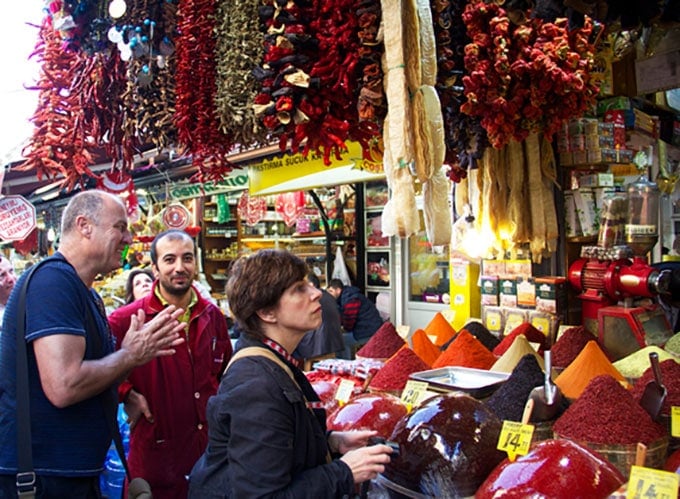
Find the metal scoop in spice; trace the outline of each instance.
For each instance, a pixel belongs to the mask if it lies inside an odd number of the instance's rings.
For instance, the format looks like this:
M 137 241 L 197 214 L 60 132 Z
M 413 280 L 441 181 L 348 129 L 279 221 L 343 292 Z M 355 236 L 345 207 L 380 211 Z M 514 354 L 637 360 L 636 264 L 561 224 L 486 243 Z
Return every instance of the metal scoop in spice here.
M 655 422 L 658 418 L 667 394 L 667 388 L 662 384 L 662 379 L 657 352 L 650 352 L 649 356 L 652 369 L 655 378 L 647 384 L 640 400 L 640 404 Z
M 551 364 L 551 354 L 550 350 L 544 350 L 544 365 L 545 373 L 544 386 L 535 387 L 530 393 L 529 398 L 534 400 L 533 417 L 533 421 L 546 421 L 554 419 L 560 409 L 562 402 L 562 394 L 558 387 L 552 383 L 551 376 L 552 367 Z

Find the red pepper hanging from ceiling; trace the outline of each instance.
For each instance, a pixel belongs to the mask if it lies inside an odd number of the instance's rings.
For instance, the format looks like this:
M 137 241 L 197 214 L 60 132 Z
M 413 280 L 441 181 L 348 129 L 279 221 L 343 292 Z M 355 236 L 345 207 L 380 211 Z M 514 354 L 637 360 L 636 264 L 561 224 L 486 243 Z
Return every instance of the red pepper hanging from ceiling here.
M 18 168 L 22 170 L 35 170 L 38 179 L 63 177 L 63 186 L 68 192 L 89 177 L 96 177 L 89 167 L 94 163 L 92 151 L 97 147 L 95 134 L 99 125 L 98 117 L 87 112 L 94 103 L 87 102 L 91 92 L 91 77 L 97 73 L 96 69 L 102 62 L 101 58 L 88 57 L 85 53 L 72 50 L 65 46 L 59 32 L 53 27 L 51 18 L 46 15 L 40 28 L 39 40 L 32 56 L 38 57 L 41 67 L 38 83 L 32 89 L 39 91 L 38 106 L 31 120 L 35 127 L 31 139 L 22 152 L 25 160 Z
M 201 181 L 208 180 L 219 180 L 235 166 L 226 158 L 233 146 L 232 140 L 221 131 L 219 120 L 215 111 L 215 100 L 217 75 L 215 59 L 215 28 L 216 0 L 180 0 L 177 13 L 176 65 L 176 103 L 175 124 L 177 128 L 179 143 L 193 159 L 194 165 L 198 167 L 197 179 Z

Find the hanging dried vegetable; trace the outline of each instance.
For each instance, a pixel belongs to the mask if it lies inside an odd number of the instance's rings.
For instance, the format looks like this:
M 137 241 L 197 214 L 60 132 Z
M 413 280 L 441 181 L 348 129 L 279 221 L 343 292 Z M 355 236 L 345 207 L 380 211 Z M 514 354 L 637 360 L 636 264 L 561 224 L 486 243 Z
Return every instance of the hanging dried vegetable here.
M 217 78 L 215 101 L 215 111 L 219 119 L 222 132 L 232 140 L 237 148 L 248 148 L 266 144 L 267 140 L 266 130 L 255 115 L 253 105 L 257 91 L 257 81 L 251 72 L 262 57 L 262 38 L 259 30 L 258 13 L 259 0 L 217 0 L 216 46 Z
M 350 132 L 351 136 L 362 144 L 365 159 L 371 161 L 378 161 L 382 155 L 382 146 L 381 129 L 387 110 L 387 105 L 383 85 L 383 75 L 382 68 L 380 63 L 383 51 L 382 40 L 378 37 L 382 18 L 379 0 L 360 0 L 356 6 L 359 39 L 357 72 L 360 76 L 357 101 L 358 123 Z
M 83 182 L 85 177 L 94 176 L 90 169 L 93 162 L 93 151 L 97 145 L 84 121 L 83 106 L 83 97 L 90 94 L 86 90 L 89 78 L 95 71 L 99 58 L 90 58 L 84 53 L 71 50 L 64 50 L 61 36 L 53 27 L 51 18 L 46 15 L 40 28 L 38 44 L 33 54 L 42 65 L 38 82 L 34 89 L 39 90 L 38 107 L 31 120 L 35 127 L 29 144 L 22 152 L 25 160 L 18 168 L 22 170 L 34 170 L 39 179 L 45 177 L 49 178 L 64 177 L 63 186 L 68 190 Z M 90 117 L 95 124 L 95 117 Z
M 193 162 L 198 168 L 197 179 L 201 181 L 219 179 L 233 168 L 227 157 L 233 146 L 232 140 L 221 131 L 219 120 L 215 111 L 216 81 L 217 73 L 215 59 L 215 24 L 216 0 L 180 0 L 177 13 L 176 64 L 176 110 L 174 121 L 177 131 L 179 144 L 192 156 Z
M 173 121 L 175 112 L 175 63 L 174 44 L 177 5 L 172 2 L 155 2 L 141 0 L 129 3 L 125 16 L 118 21 L 123 38 L 131 48 L 129 60 L 126 65 L 127 73 L 126 89 L 121 93 L 122 130 L 115 142 L 121 150 L 120 155 L 113 158 L 122 162 L 121 166 L 126 169 L 132 169 L 134 156 L 143 148 L 152 144 L 160 151 L 177 143 L 177 129 Z
M 460 109 L 468 115 L 479 116 L 493 146 L 501 147 L 512 139 L 522 142 L 532 131 L 544 132 L 550 139 L 566 119 L 581 115 L 594 102 L 598 91 L 597 84 L 590 77 L 594 56 L 594 45 L 589 41 L 593 28 L 592 23 L 588 18 L 583 28 L 569 32 L 566 19 L 559 19 L 551 24 L 534 18 L 519 26 L 512 25 L 505 10 L 499 4 L 476 0 L 466 7 L 463 18 L 472 42 L 465 47 L 465 66 L 469 73 L 463 79 L 466 101 Z
M 465 26 L 462 20 L 462 14 L 467 2 L 463 0 L 432 0 L 431 5 L 436 41 L 436 48 L 438 63 L 436 88 L 440 99 L 444 125 L 446 149 L 445 163 L 449 166 L 448 175 L 453 182 L 458 182 L 467 175 L 467 168 L 476 168 L 476 163 L 481 157 L 488 144 L 485 131 L 481 125 L 478 117 L 468 116 L 459 110 L 464 100 L 463 96 L 462 77 L 464 73 L 463 48 L 470 40 L 467 36 Z

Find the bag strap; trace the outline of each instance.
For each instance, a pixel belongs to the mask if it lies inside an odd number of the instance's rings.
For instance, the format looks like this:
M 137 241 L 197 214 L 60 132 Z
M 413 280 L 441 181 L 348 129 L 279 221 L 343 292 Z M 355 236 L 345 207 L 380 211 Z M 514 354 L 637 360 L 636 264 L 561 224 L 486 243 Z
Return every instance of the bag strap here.
M 312 407 L 296 379 L 291 369 L 272 351 L 267 348 L 255 346 L 242 348 L 233 354 L 225 370 L 225 375 L 230 366 L 236 361 L 243 358 L 255 356 L 259 356 L 267 358 L 275 363 L 284 370 L 301 392 L 306 406 L 313 415 L 313 411 Z M 326 458 L 326 462 L 329 463 L 332 461 L 330 453 L 327 449 Z
M 247 357 L 258 356 L 265 357 L 272 361 L 282 368 L 300 390 L 302 391 L 291 370 L 273 351 L 263 347 L 254 346 L 250 347 L 246 347 L 239 350 L 233 354 L 224 372 L 237 360 Z
M 111 389 L 107 389 L 101 395 L 102 403 L 104 407 L 105 418 L 118 454 L 127 476 L 128 480 L 132 480 L 127 462 L 121 435 L 117 420 L 117 408 L 118 404 L 116 395 Z M 100 336 L 98 333 L 96 321 L 92 314 L 91 308 L 87 307 L 87 319 L 86 330 L 90 331 L 94 334 L 87 335 L 92 338 L 92 345 L 95 353 L 99 352 L 103 354 L 103 347 Z M 98 308 L 103 308 L 104 306 L 99 297 L 93 296 L 97 304 Z M 103 310 L 103 317 L 106 322 L 105 310 Z

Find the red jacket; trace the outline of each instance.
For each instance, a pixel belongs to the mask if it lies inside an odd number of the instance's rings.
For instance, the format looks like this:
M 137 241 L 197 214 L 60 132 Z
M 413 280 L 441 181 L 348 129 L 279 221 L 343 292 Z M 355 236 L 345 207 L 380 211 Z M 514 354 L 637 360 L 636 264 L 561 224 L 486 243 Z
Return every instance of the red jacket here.
M 132 388 L 146 397 L 155 422 L 150 423 L 142 417 L 131 434 L 128 461 L 132 478 L 141 476 L 151 484 L 154 499 L 175 498 L 186 498 L 188 486 L 185 476 L 189 474 L 194 464 L 204 451 L 208 440 L 206 417 L 206 405 L 209 397 L 216 393 L 220 376 L 232 353 L 232 349 L 225 316 L 220 309 L 202 297 L 195 289 L 198 299 L 191 312 L 189 323 L 189 340 L 177 347 L 174 355 L 157 358 L 133 370 L 119 388 L 119 395 L 123 396 Z M 142 307 L 148 321 L 164 308 L 155 293 L 158 286 L 157 281 L 151 293 L 144 298 L 115 310 L 109 317 L 110 326 L 119 346 L 128 329 L 131 315 Z

